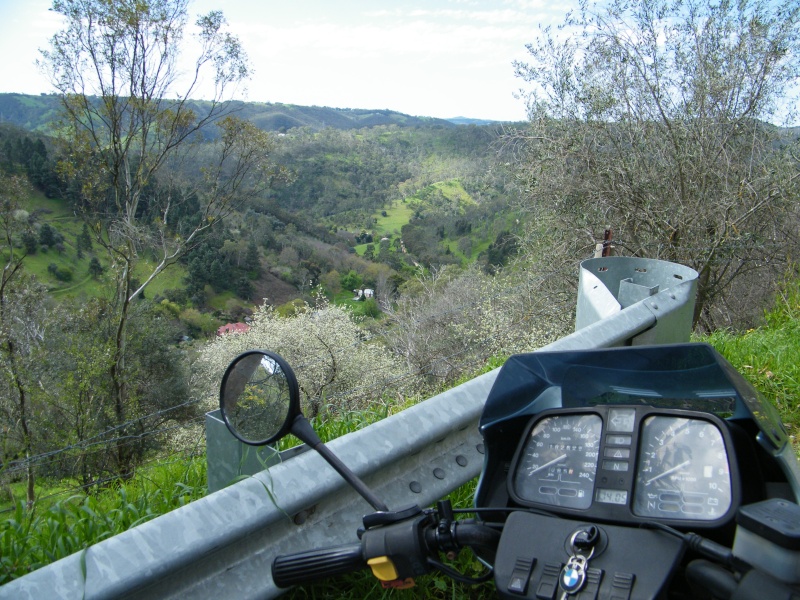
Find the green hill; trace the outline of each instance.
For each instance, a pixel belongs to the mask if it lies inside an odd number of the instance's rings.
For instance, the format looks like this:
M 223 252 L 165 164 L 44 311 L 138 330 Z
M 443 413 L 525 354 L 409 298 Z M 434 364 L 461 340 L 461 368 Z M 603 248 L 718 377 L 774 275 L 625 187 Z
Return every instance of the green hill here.
M 230 106 L 241 117 L 251 121 L 263 130 L 283 132 L 293 128 L 307 127 L 313 130 L 320 130 L 328 127 L 336 129 L 354 129 L 386 125 L 396 125 L 402 127 L 429 127 L 448 128 L 457 127 L 455 123 L 446 120 L 427 117 L 416 117 L 390 110 L 348 109 L 314 106 L 302 106 L 290 104 L 234 101 Z M 30 131 L 46 131 L 57 115 L 59 106 L 58 96 L 53 94 L 31 95 L 11 93 L 0 93 L 0 122 L 9 122 Z M 192 108 L 200 115 L 204 114 L 210 106 L 207 102 L 195 101 Z

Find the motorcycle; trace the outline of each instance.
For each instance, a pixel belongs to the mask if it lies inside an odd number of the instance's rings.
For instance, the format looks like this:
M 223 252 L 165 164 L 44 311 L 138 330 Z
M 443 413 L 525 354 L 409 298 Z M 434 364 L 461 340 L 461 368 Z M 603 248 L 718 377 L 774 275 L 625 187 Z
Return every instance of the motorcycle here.
M 493 580 L 499 599 L 569 600 L 679 598 L 800 599 L 800 473 L 794 449 L 776 411 L 715 349 L 703 343 L 577 351 L 539 352 L 512 356 L 502 365 L 478 421 L 485 447 L 484 464 L 471 509 L 454 509 L 446 499 L 429 508 L 412 506 L 399 510 L 390 509 L 322 443 L 300 409 L 298 383 L 289 365 L 277 354 L 257 349 L 240 355 L 227 367 L 219 395 L 222 417 L 235 437 L 251 445 L 272 444 L 290 432 L 322 455 L 375 510 L 364 517 L 356 543 L 277 557 L 272 564 L 273 581 L 282 588 L 367 568 L 388 588 L 413 586 L 415 578 L 436 569 L 465 584 Z M 470 548 L 487 568 L 481 577 L 466 577 L 440 559 L 463 549 Z

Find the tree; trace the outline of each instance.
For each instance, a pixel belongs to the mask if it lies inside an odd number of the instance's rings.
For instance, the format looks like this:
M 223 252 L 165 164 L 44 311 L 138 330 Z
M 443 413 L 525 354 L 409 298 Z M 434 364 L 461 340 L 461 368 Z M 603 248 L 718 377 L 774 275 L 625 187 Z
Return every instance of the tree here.
M 107 300 L 91 299 L 78 304 L 60 303 L 57 309 L 58 327 L 52 327 L 46 340 L 50 356 L 42 377 L 47 396 L 47 422 L 58 425 L 48 430 L 47 446 L 42 446 L 41 452 L 56 451 L 45 463 L 49 472 L 64 477 L 79 477 L 84 485 L 106 480 L 117 473 L 118 444 L 124 443 L 132 455 L 139 459 L 149 450 L 162 447 L 166 441 L 159 431 L 166 424 L 184 423 L 193 411 L 186 405 L 188 376 L 184 371 L 186 365 L 173 342 L 180 334 L 173 315 L 146 301 L 134 303 L 129 324 L 131 334 L 128 346 L 127 372 L 129 389 L 128 423 L 123 433 L 117 428 L 113 392 L 109 368 L 113 358 L 116 317 Z
M 114 356 L 110 370 L 118 425 L 126 424 L 129 399 L 126 358 L 131 302 L 154 278 L 195 244 L 201 234 L 233 211 L 245 198 L 258 193 L 276 172 L 269 158 L 273 150 L 273 138 L 253 125 L 231 116 L 226 98 L 249 73 L 246 57 L 236 37 L 226 32 L 222 13 L 214 11 L 196 20 L 198 52 L 187 76 L 178 58 L 187 21 L 187 0 L 55 0 L 52 8 L 66 18 L 66 27 L 51 39 L 50 49 L 42 52 L 40 64 L 61 96 L 63 113 L 62 140 L 70 152 L 62 152 L 58 169 L 76 193 L 76 202 L 98 245 L 105 249 L 117 286 Z M 138 287 L 132 286 L 132 274 L 143 246 L 151 249 L 160 257 Z M 188 230 L 172 218 L 186 203 L 199 202 L 199 210 Z M 119 471 L 126 476 L 132 469 L 130 451 L 120 444 Z M 191 160 L 193 177 L 180 177 L 179 167 Z M 190 96 L 203 93 L 208 99 L 197 108 Z M 206 76 L 213 84 L 213 90 L 199 90 Z M 215 139 L 211 144 L 197 145 L 204 135 Z
M 24 247 L 27 254 L 34 254 L 38 247 L 38 241 L 36 236 L 31 230 L 25 230 L 22 235 L 22 243 Z
M 550 241 L 539 246 L 544 264 L 554 264 L 565 252 L 576 259 L 590 256 L 594 243 L 610 225 L 618 252 L 685 263 L 699 272 L 695 323 L 712 329 L 735 296 L 729 292 L 737 282 L 754 283 L 745 277 L 757 272 L 760 277 L 781 276 L 797 239 L 797 221 L 792 211 L 798 188 L 797 153 L 787 132 L 770 124 L 792 107 L 786 92 L 800 74 L 800 6 L 793 0 L 777 3 L 759 0 L 735 2 L 645 0 L 635 3 L 613 0 L 603 5 L 583 3 L 557 32 L 546 28 L 529 48 L 529 62 L 516 63 L 517 72 L 532 88 L 528 96 L 529 127 L 506 135 L 507 150 L 514 152 L 518 180 L 534 218 L 535 239 L 550 235 Z M 768 296 L 772 285 L 758 285 Z
M 41 315 L 44 294 L 42 288 L 23 273 L 22 266 L 26 253 L 16 246 L 15 234 L 27 225 L 27 221 L 20 224 L 17 218 L 20 200 L 28 194 L 28 183 L 20 176 L 7 176 L 0 172 L 0 240 L 4 264 L 0 276 L 0 392 L 0 410 L 3 414 L 3 433 L 0 458 L 5 466 L 9 458 L 28 458 L 33 453 L 35 441 L 35 397 L 37 393 L 36 379 L 31 372 L 37 361 L 31 358 L 41 343 L 43 322 Z M 34 471 L 29 462 L 26 468 L 26 495 L 29 506 L 34 502 Z
M 89 229 L 88 224 L 84 221 L 81 234 L 77 238 L 77 244 L 78 248 L 84 250 L 91 251 L 93 247 L 92 242 L 92 238 Z
M 56 238 L 57 233 L 56 230 L 46 223 L 43 223 L 40 228 L 39 233 L 39 243 L 43 246 L 51 247 L 55 244 L 57 237 Z
M 357 273 L 353 270 L 349 270 L 348 272 L 342 275 L 340 280 L 342 288 L 345 290 L 352 291 L 356 290 L 360 288 L 363 282 L 362 277 Z
M 574 302 L 574 293 L 558 298 L 542 293 L 542 278 L 540 273 L 529 270 L 502 272 L 493 278 L 474 265 L 465 270 L 452 266 L 432 270 L 427 274 L 400 286 L 400 297 L 390 303 L 380 302 L 392 326 L 388 329 L 387 344 L 396 356 L 403 357 L 409 370 L 424 379 L 435 388 L 445 382 L 451 382 L 493 357 L 533 350 L 565 334 L 571 326 L 571 306 Z
M 363 343 L 364 332 L 347 309 L 332 305 L 319 297 L 320 303 L 314 307 L 304 304 L 286 312 L 288 316 L 280 316 L 276 310 L 264 304 L 255 311 L 250 329 L 246 333 L 220 336 L 200 351 L 196 366 L 200 385 L 198 392 L 212 402 L 209 391 L 216 389 L 227 364 L 236 356 L 247 349 L 263 348 L 278 352 L 296 370 L 304 412 L 311 417 L 324 414 L 325 410 L 344 411 L 366 408 L 389 389 L 396 390 L 401 393 L 415 384 L 414 377 L 403 376 L 402 367 L 398 360 L 381 345 Z
M 261 274 L 260 254 L 254 239 L 251 238 L 248 243 L 243 265 L 245 270 L 256 278 Z
M 96 279 L 102 274 L 104 270 L 97 257 L 92 257 L 88 269 L 89 274 Z

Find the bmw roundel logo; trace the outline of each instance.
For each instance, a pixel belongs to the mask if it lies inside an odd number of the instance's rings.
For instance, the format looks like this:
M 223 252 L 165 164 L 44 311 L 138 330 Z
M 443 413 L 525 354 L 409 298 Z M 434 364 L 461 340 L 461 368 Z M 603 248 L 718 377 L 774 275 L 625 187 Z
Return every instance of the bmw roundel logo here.
M 575 568 L 567 565 L 562 572 L 561 581 L 561 587 L 568 593 L 572 593 L 578 590 L 582 585 L 585 576 L 583 570 Z

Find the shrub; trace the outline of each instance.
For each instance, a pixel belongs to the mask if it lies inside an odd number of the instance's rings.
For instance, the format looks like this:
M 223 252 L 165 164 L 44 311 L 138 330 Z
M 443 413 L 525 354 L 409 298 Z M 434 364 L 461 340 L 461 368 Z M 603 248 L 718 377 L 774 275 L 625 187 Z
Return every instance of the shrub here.
M 60 267 L 53 263 L 48 264 L 48 272 L 59 281 L 66 282 L 70 282 L 73 278 L 73 272 L 71 268 L 67 267 Z
M 401 363 L 382 345 L 363 343 L 364 332 L 348 309 L 331 305 L 321 297 L 317 306 L 304 305 L 306 309 L 282 318 L 277 311 L 265 305 L 256 310 L 250 330 L 245 333 L 220 336 L 202 350 L 197 365 L 201 390 L 215 390 L 228 363 L 241 352 L 255 348 L 271 350 L 283 356 L 296 372 L 305 412 L 310 417 L 323 413 L 328 407 L 338 412 L 364 408 L 382 396 L 389 387 L 401 391 L 414 384 L 413 378 L 401 378 L 403 371 Z

